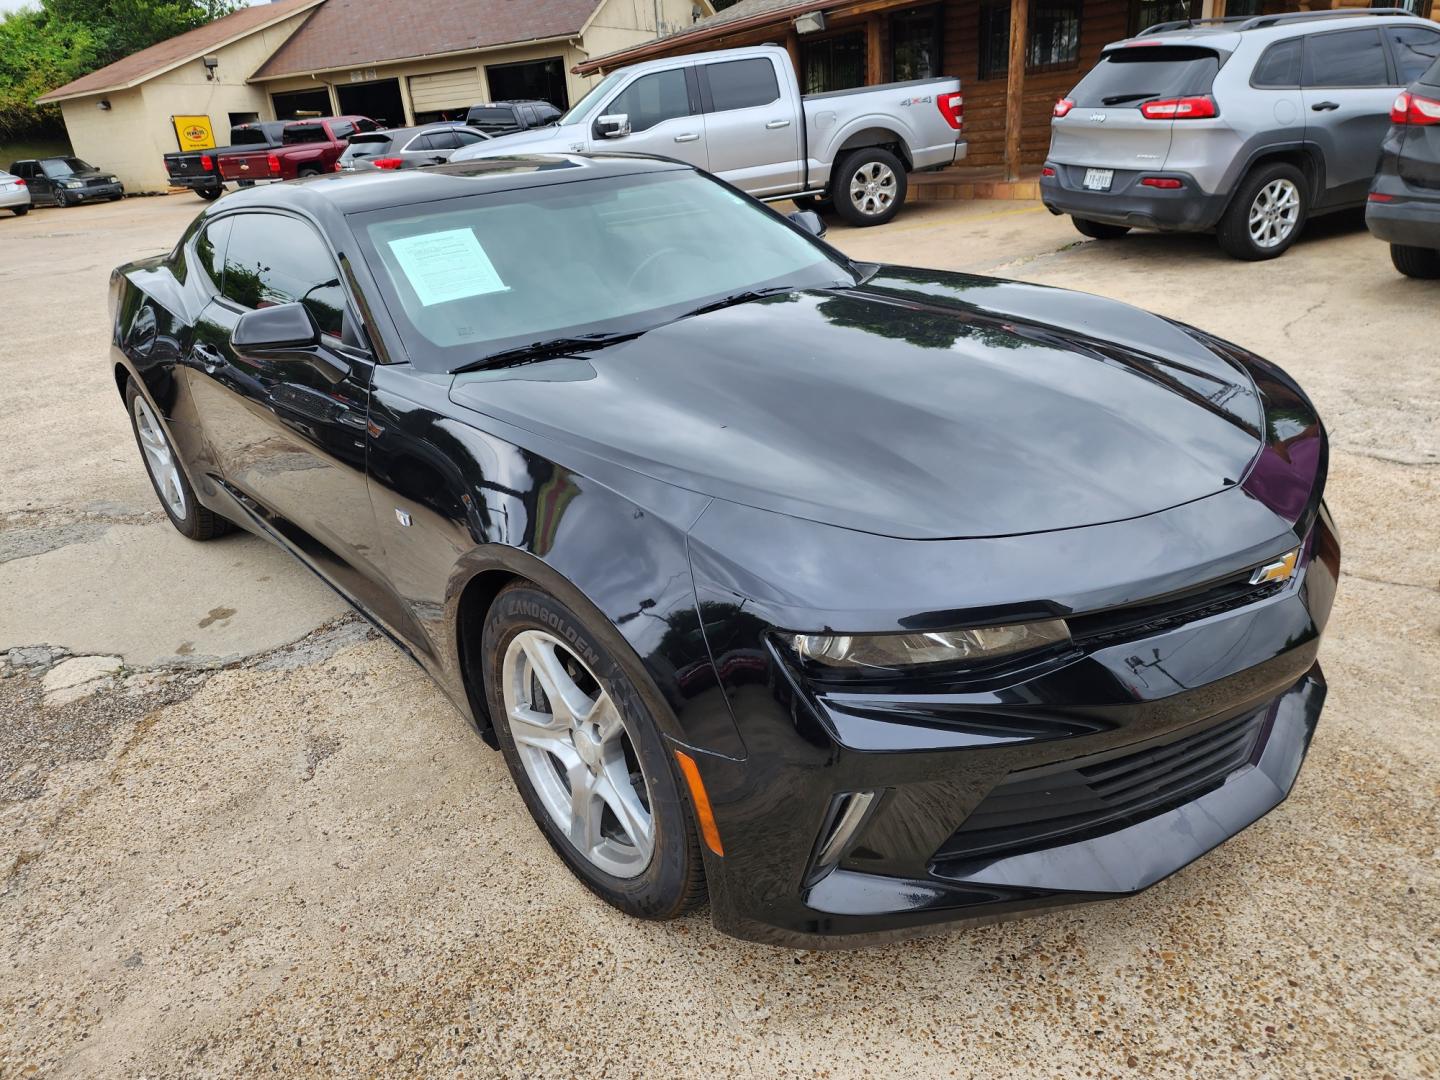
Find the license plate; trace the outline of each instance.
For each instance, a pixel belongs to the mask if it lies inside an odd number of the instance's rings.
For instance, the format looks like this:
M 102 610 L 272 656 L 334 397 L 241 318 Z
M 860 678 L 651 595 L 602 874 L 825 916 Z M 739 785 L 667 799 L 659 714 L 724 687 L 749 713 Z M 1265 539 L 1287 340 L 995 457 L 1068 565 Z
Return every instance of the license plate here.
M 1082 184 L 1088 190 L 1106 191 L 1110 189 L 1113 179 L 1113 169 L 1103 169 L 1087 168 Z

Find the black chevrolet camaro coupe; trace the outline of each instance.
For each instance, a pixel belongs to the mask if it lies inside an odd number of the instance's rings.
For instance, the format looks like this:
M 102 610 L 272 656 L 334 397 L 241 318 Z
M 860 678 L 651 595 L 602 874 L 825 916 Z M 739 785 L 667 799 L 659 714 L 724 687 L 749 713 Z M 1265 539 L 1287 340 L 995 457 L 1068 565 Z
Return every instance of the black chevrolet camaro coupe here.
M 817 239 L 815 218 L 786 219 L 712 178 L 675 162 L 614 156 L 490 159 L 402 174 L 339 174 L 233 193 L 206 209 L 168 255 L 121 266 L 112 277 L 113 371 L 161 503 L 180 532 L 201 541 L 238 526 L 273 540 L 312 568 L 417 661 L 505 759 L 527 805 L 553 848 L 594 893 L 634 916 L 670 918 L 708 898 L 716 926 L 740 937 L 796 945 L 848 944 L 1136 892 L 1177 870 L 1278 805 L 1295 781 L 1326 692 L 1316 657 L 1340 567 L 1336 533 L 1322 499 L 1328 443 L 1309 399 L 1276 366 L 1199 331 L 1093 296 L 981 277 L 853 262 Z

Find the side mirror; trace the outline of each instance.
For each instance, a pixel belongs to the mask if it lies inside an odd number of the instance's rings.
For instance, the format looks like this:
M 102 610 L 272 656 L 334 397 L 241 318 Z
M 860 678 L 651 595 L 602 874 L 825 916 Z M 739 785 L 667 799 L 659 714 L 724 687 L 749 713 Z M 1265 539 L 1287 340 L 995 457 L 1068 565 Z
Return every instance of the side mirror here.
M 813 211 L 797 211 L 787 215 L 789 221 L 790 221 L 816 238 L 823 238 L 827 230 L 823 221 L 819 215 Z
M 627 113 L 601 115 L 595 122 L 595 133 L 598 138 L 617 138 L 631 134 L 631 126 Z
M 319 331 L 309 311 L 302 303 L 292 302 L 249 311 L 239 317 L 231 334 L 231 343 L 236 349 L 257 353 L 299 352 L 319 345 Z

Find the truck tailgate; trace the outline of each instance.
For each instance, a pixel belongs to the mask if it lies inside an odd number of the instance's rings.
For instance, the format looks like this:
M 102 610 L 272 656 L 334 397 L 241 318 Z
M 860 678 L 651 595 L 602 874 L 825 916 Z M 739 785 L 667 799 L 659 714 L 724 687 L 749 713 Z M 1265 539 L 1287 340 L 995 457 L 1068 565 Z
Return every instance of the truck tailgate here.
M 834 162 L 847 138 L 867 128 L 897 129 L 914 170 L 953 164 L 963 144 L 963 102 L 960 79 L 942 77 L 803 96 L 809 156 L 812 161 Z
M 164 159 L 167 171 L 171 178 L 191 178 L 209 175 L 208 171 L 204 168 L 201 160 L 202 152 L 198 151 L 174 152 L 165 154 Z
M 271 151 L 258 151 L 220 156 L 219 163 L 221 176 L 228 181 L 271 179 L 274 174 L 270 167 Z

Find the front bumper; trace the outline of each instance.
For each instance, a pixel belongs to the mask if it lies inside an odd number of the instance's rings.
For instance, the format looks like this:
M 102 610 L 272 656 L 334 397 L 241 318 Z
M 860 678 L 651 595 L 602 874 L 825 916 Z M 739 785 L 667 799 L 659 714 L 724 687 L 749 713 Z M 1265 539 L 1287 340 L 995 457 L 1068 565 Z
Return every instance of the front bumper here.
M 122 182 L 91 185 L 76 189 L 65 189 L 65 193 L 68 198 L 76 202 L 92 201 L 99 199 L 111 198 L 123 195 L 124 189 Z
M 1367 202 L 1365 218 L 1368 230 L 1379 239 L 1394 244 L 1440 250 L 1440 191 L 1423 192 L 1407 184 L 1400 177 L 1382 172 L 1373 183 L 1372 192 L 1390 196 L 1391 202 Z
M 1110 191 L 1089 191 L 1083 187 L 1085 167 L 1047 161 L 1046 165 L 1057 173 L 1052 177 L 1042 176 L 1040 182 L 1041 200 L 1054 212 L 1107 224 L 1172 231 L 1203 231 L 1216 227 L 1228 202 L 1226 195 L 1206 193 L 1190 174 L 1163 170 L 1115 170 Z M 1180 180 L 1185 187 L 1171 190 L 1141 186 L 1140 179 L 1153 176 Z
M 1252 602 L 1136 636 L 1077 642 L 1076 653 L 969 686 L 892 686 L 850 691 L 808 682 L 781 649 L 771 648 L 768 670 L 736 698 L 749 714 L 737 717 L 749 752 L 744 760 L 697 754 L 726 854 L 706 861 L 716 928 L 742 938 L 799 948 L 849 947 L 1133 894 L 1173 873 L 1258 819 L 1283 800 L 1294 783 L 1324 702 L 1325 684 L 1316 657 L 1338 577 L 1339 547 L 1328 513 L 1321 510 L 1303 548 L 1302 569 L 1281 589 Z M 874 792 L 874 802 L 832 870 L 816 873 L 815 859 L 835 818 L 835 800 L 855 792 Z M 1126 786 L 1112 813 L 1092 813 L 1106 783 Z

